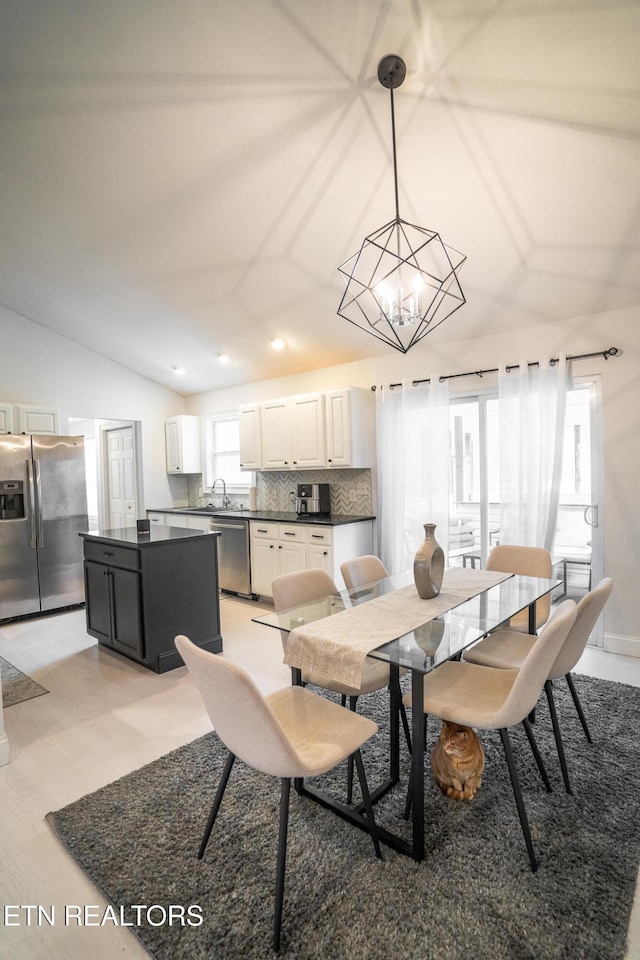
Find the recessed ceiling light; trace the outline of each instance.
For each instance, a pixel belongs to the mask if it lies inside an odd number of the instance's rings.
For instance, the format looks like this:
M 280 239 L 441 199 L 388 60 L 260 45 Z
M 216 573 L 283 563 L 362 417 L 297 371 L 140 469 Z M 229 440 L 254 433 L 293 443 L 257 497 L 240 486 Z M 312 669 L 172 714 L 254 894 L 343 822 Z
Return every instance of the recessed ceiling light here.
M 172 369 L 175 375 L 178 376 L 185 376 L 188 371 L 185 369 L 181 367 L 177 366 L 173 366 Z
M 229 361 L 229 357 L 227 354 L 221 353 L 223 354 L 218 354 L 217 360 L 221 363 L 228 363 Z
M 282 350 L 285 346 L 285 341 L 280 338 L 273 338 L 270 342 L 272 349 L 277 350 Z

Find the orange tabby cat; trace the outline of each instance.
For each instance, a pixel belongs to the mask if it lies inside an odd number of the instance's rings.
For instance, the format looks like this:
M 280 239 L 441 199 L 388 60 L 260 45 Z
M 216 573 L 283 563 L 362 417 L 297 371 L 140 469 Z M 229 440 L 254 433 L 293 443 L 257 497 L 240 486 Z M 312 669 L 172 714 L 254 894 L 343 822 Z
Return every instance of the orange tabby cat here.
M 471 728 L 443 720 L 442 730 L 431 752 L 431 765 L 436 782 L 445 795 L 456 800 L 472 800 L 481 783 L 485 759 L 482 744 L 479 737 Z

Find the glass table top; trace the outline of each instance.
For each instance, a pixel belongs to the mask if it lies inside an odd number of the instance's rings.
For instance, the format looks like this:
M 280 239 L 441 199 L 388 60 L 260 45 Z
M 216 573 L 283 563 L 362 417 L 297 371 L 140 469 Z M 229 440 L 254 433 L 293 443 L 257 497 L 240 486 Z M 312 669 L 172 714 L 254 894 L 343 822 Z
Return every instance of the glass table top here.
M 561 584 L 561 580 L 551 580 L 514 575 L 432 619 L 410 632 L 402 634 L 372 651 L 369 656 L 412 670 L 427 672 L 442 662 L 455 656 L 467 647 Z M 296 627 L 335 615 L 345 610 L 384 596 L 413 582 L 412 570 L 362 586 L 357 589 L 328 595 L 318 600 L 278 612 L 271 612 L 252 618 L 255 622 L 288 632 Z

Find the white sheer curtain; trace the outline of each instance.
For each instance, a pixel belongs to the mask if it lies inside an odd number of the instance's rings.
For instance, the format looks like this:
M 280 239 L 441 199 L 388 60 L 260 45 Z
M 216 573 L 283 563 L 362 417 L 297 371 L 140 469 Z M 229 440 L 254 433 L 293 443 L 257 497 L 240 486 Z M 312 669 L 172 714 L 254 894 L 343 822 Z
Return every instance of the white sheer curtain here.
M 449 392 L 448 382 L 440 383 L 438 377 L 432 377 L 430 383 L 414 386 L 407 382 L 401 388 L 377 390 L 378 506 L 377 512 L 380 556 L 390 572 L 399 572 L 412 566 L 415 553 L 424 537 L 424 523 L 435 523 L 437 540 L 447 556 L 449 515 Z
M 542 546 L 552 552 L 555 537 L 561 476 L 567 387 L 566 356 L 561 354 L 559 361 L 552 366 L 548 360 L 540 360 L 538 367 L 529 367 L 524 361 L 507 373 L 504 367 L 499 367 L 499 378 L 501 543 Z

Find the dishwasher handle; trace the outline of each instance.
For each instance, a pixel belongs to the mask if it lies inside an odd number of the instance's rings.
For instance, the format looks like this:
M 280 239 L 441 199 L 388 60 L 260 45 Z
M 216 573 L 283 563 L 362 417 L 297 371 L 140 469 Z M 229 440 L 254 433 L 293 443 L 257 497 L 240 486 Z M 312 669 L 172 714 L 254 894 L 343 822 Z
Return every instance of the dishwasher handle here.
M 247 526 L 246 521 L 233 522 L 229 521 L 215 521 L 211 520 L 211 530 L 214 531 L 218 529 L 222 529 L 227 530 L 227 529 L 246 530 Z

